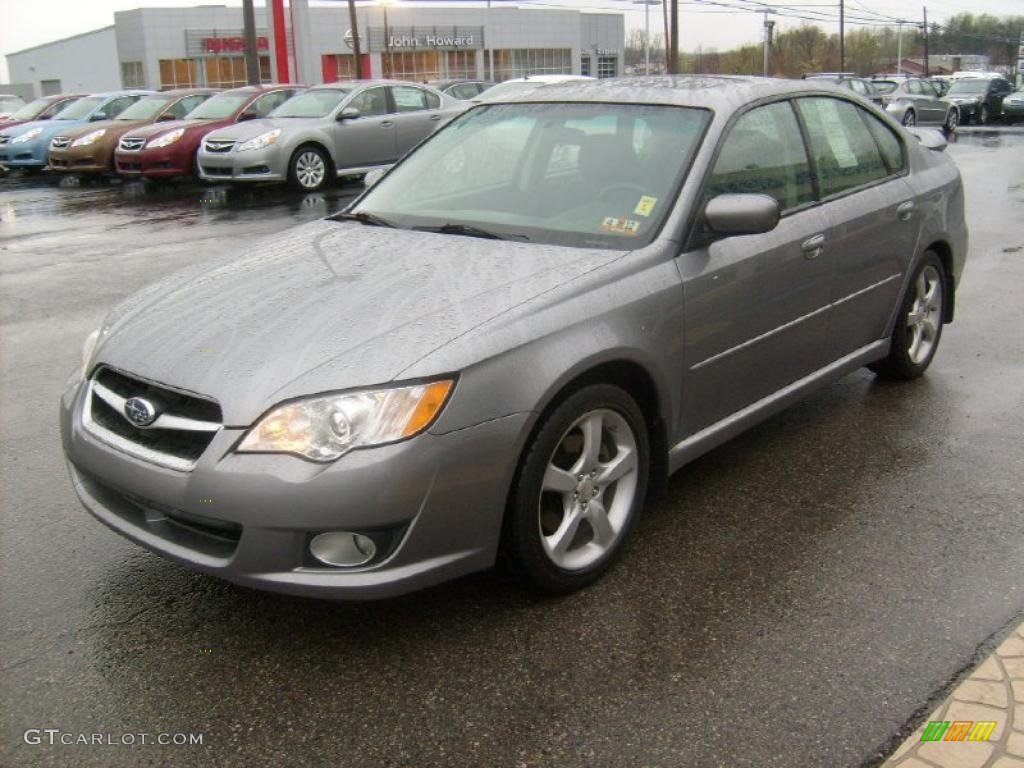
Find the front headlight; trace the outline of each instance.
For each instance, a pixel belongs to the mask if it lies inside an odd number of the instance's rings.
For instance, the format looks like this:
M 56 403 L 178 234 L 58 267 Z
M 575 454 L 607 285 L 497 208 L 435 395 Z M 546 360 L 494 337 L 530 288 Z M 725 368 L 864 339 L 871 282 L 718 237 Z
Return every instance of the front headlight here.
M 41 127 L 30 129 L 30 130 L 12 139 L 10 143 L 17 144 L 28 142 L 36 138 L 41 134 L 43 130 Z
M 275 129 L 261 134 L 238 145 L 237 151 L 241 151 L 261 149 L 275 143 L 281 134 L 281 129 Z
M 92 365 L 94 355 L 97 344 L 100 337 L 100 329 L 96 329 L 87 336 L 83 344 L 81 353 L 82 363 L 81 378 L 83 379 L 87 376 Z
M 429 426 L 442 409 L 455 382 L 449 379 L 413 385 L 314 397 L 278 406 L 265 415 L 245 436 L 237 450 L 241 452 L 291 453 L 317 461 L 333 461 L 354 448 L 385 444 L 414 436 Z
M 98 129 L 82 136 L 74 140 L 71 144 L 72 147 L 87 146 L 93 144 L 106 134 L 106 129 Z
M 184 128 L 179 128 L 163 134 L 151 140 L 146 144 L 147 148 L 160 148 L 168 146 L 178 141 L 184 135 Z

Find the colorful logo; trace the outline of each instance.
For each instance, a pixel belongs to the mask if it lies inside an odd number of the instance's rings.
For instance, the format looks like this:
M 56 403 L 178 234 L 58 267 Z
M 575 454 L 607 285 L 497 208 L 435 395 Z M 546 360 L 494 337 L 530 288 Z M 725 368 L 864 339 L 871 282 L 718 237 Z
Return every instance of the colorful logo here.
M 997 725 L 996 721 L 930 721 L 922 734 L 921 741 L 987 741 Z

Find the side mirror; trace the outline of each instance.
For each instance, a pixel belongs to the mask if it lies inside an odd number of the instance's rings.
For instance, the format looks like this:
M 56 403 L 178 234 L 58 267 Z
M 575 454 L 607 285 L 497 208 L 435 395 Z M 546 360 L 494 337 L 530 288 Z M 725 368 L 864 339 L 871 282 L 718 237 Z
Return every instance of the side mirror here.
M 340 111 L 336 119 L 340 122 L 351 119 L 359 118 L 361 114 L 359 109 L 355 107 L 346 107 Z
M 930 129 L 910 128 L 909 131 L 923 146 L 931 150 L 939 152 L 945 151 L 949 143 L 940 129 Z
M 157 122 L 163 122 L 177 120 L 176 116 L 170 113 L 164 113 L 157 118 Z
M 100 111 L 95 113 L 90 117 L 90 121 L 99 121 L 108 119 L 107 115 L 104 111 Z
M 780 218 L 779 201 L 765 194 L 723 194 L 715 197 L 706 204 L 704 215 L 705 221 L 709 229 L 717 235 L 728 236 L 760 234 L 773 230 L 777 225 Z
M 252 110 L 248 110 L 242 112 L 237 119 L 238 122 L 246 121 L 256 119 L 258 116 L 256 112 Z
M 385 175 L 386 171 L 383 169 L 376 169 L 370 171 L 365 174 L 363 182 L 366 189 L 369 189 L 377 183 Z

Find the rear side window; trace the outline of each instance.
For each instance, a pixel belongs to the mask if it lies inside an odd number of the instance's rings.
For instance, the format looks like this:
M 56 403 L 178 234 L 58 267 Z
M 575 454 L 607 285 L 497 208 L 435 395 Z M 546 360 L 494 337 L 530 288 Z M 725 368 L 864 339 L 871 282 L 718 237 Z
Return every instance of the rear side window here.
M 806 125 L 810 142 L 810 150 L 815 162 L 822 199 L 886 177 L 889 173 L 871 133 L 859 114 L 861 110 L 850 102 L 824 97 L 810 97 L 798 99 L 799 109 Z
M 707 197 L 730 193 L 761 193 L 775 197 L 783 212 L 812 201 L 814 196 L 810 170 L 798 123 L 789 102 L 778 102 L 751 110 L 738 119 L 724 141 L 708 184 Z
M 466 100 L 474 98 L 479 92 L 478 85 L 471 83 L 465 83 L 454 86 L 450 91 L 451 95 L 458 99 Z
M 421 89 L 407 86 L 394 86 L 392 90 L 396 111 L 400 113 L 405 112 L 424 110 L 428 108 L 427 92 Z
M 860 114 L 876 142 L 890 173 L 900 173 L 904 168 L 905 164 L 902 143 L 893 130 L 886 125 L 879 119 L 865 110 L 859 110 Z

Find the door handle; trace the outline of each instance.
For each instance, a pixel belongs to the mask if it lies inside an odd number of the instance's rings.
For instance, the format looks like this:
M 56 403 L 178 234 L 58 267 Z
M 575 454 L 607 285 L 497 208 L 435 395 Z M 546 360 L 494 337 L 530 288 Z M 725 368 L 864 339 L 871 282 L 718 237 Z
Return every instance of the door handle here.
M 430 120 L 435 122 L 440 120 L 441 119 L 441 115 L 437 114 L 430 116 Z
M 390 120 L 386 120 L 379 123 L 380 127 L 385 128 L 389 128 L 394 126 L 394 122 Z
M 824 234 L 818 234 L 804 241 L 801 247 L 807 259 L 814 259 L 821 255 L 826 240 Z
M 897 216 L 900 221 L 907 221 L 912 217 L 915 207 L 915 203 L 912 201 L 907 201 L 897 206 Z

